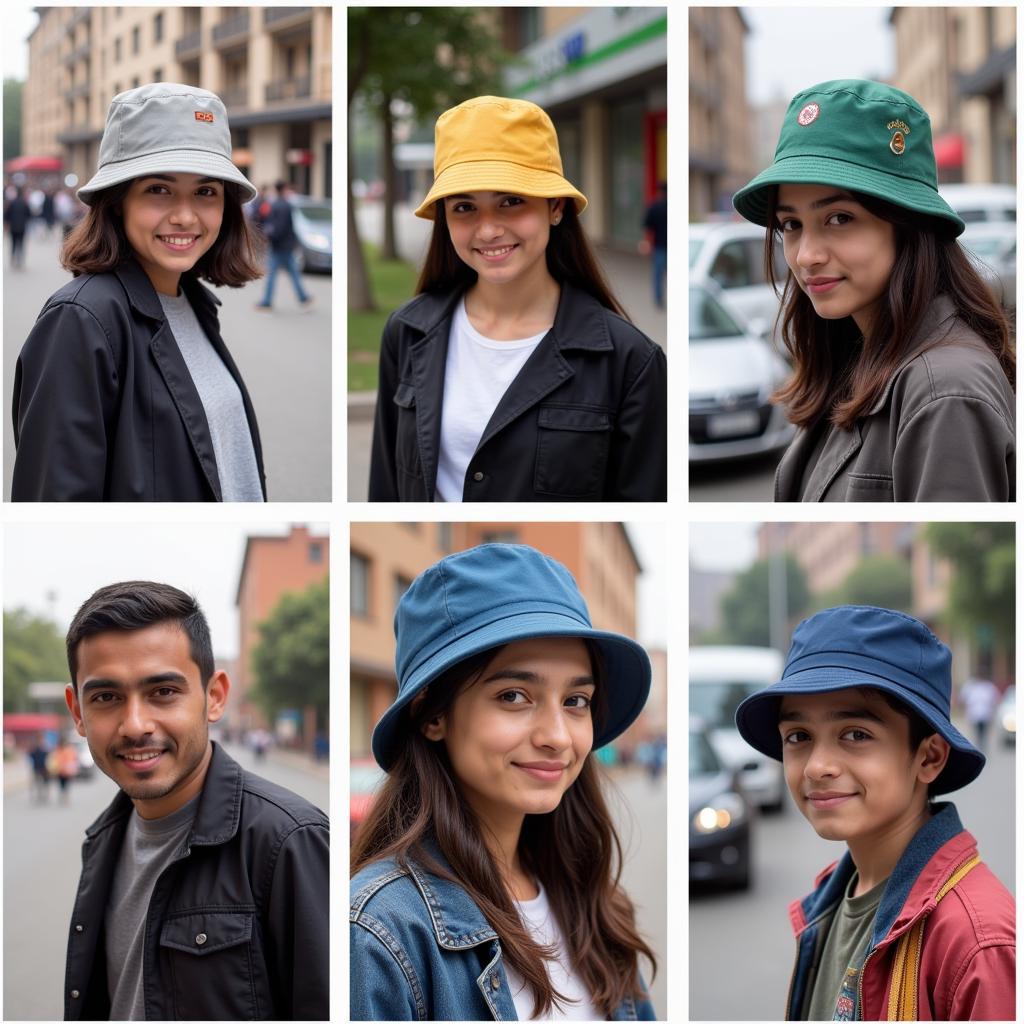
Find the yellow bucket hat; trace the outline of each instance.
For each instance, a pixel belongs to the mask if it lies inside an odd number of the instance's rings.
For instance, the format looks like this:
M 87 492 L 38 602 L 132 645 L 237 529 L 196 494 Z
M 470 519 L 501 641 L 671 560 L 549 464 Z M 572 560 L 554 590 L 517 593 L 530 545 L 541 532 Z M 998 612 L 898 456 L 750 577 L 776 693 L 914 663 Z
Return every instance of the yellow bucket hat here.
M 436 200 L 450 195 L 480 191 L 506 192 L 545 198 L 572 197 L 578 213 L 582 213 L 587 204 L 587 198 L 564 177 L 555 129 L 548 115 L 537 105 L 527 101 L 491 96 L 482 96 L 468 100 L 445 112 L 438 118 L 435 130 L 434 184 L 415 213 L 422 218 L 433 220 Z

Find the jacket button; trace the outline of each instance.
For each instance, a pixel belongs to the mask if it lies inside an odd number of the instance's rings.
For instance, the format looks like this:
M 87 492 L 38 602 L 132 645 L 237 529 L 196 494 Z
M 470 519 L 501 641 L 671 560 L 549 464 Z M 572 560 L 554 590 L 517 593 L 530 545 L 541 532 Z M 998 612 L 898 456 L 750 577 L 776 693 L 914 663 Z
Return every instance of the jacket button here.
M 492 989 L 497 990 L 500 986 L 500 980 L 497 974 L 492 974 L 491 979 L 491 985 Z
M 207 939 L 206 933 L 198 933 L 195 938 L 196 945 L 202 945 L 206 943 Z
M 78 999 L 80 995 L 79 990 L 73 989 L 70 993 L 72 999 Z
M 83 926 L 80 924 L 76 924 L 75 926 L 75 930 L 78 934 L 79 933 L 83 932 Z
M 484 478 L 484 474 L 480 471 L 478 471 L 473 474 L 473 480 L 480 483 Z

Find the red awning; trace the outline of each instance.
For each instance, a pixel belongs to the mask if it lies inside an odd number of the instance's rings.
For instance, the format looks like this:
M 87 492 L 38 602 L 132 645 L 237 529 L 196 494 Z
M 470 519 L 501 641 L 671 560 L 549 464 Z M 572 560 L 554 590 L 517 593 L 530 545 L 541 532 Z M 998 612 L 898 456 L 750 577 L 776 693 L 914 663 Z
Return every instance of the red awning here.
M 13 732 L 42 731 L 61 728 L 61 716 L 50 713 L 6 713 L 3 717 L 3 729 L 4 733 Z
M 61 158 L 57 157 L 31 156 L 26 155 L 13 158 L 7 161 L 4 166 L 6 173 L 29 172 L 60 172 L 63 166 Z
M 934 141 L 934 151 L 937 167 L 941 169 L 962 168 L 964 161 L 965 144 L 963 136 L 955 133 L 950 133 L 937 137 Z

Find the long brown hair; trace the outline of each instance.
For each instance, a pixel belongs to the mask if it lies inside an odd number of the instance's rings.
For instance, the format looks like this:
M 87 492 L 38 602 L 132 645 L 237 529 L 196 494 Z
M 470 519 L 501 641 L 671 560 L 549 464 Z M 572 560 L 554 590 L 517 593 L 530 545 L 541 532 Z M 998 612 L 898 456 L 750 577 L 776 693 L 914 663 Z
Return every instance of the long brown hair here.
M 851 191 L 853 198 L 873 215 L 894 225 L 896 255 L 887 292 L 864 338 L 851 317 L 831 321 L 819 317 L 790 270 L 784 282 L 778 319 L 782 325 L 782 339 L 793 364 L 793 375 L 772 397 L 786 407 L 790 421 L 807 428 L 824 418 L 847 430 L 877 402 L 908 352 L 933 299 L 941 293 L 950 296 L 960 320 L 983 340 L 996 358 L 1012 387 L 1015 383 L 1015 356 L 1010 340 L 1008 319 L 963 249 L 943 223 L 869 195 Z M 780 294 L 773 273 L 774 247 L 781 238 L 772 197 L 765 246 L 766 272 Z
M 627 314 L 612 292 L 584 232 L 573 199 L 566 199 L 561 220 L 558 225 L 552 225 L 546 252 L 546 262 L 549 273 L 559 284 L 568 283 L 588 293 L 602 305 L 628 320 Z M 425 261 L 416 286 L 416 293 L 465 291 L 477 281 L 477 273 L 459 258 L 452 243 L 446 220 L 443 198 L 435 203 L 433 229 Z
M 428 741 L 422 731 L 424 724 L 447 711 L 459 692 L 476 681 L 501 647 L 465 660 L 430 684 L 422 701 L 412 706 L 402 750 L 352 842 L 351 867 L 353 875 L 370 862 L 390 858 L 403 867 L 413 860 L 435 874 L 463 886 L 497 934 L 505 959 L 533 991 L 535 1017 L 566 998 L 552 988 L 544 962 L 555 957 L 557 951 L 538 945 L 522 923 L 499 869 L 484 842 L 479 821 L 460 791 L 443 743 Z M 602 793 L 600 773 L 589 756 L 580 773 L 553 812 L 526 816 L 519 843 L 520 858 L 542 883 L 567 944 L 571 963 L 590 993 L 592 1001 L 609 1017 L 628 995 L 640 997 L 638 962 L 641 954 L 655 967 L 654 953 L 636 930 L 632 903 L 619 884 L 622 861 L 621 847 Z M 587 641 L 596 685 L 594 708 L 595 723 L 603 716 L 604 673 L 599 648 Z M 452 870 L 446 870 L 429 851 L 434 843 Z
M 121 213 L 121 203 L 132 184 L 132 180 L 109 187 L 95 194 L 85 216 L 64 241 L 60 258 L 62 266 L 76 277 L 86 273 L 102 273 L 112 270 L 131 255 L 132 250 L 125 233 Z M 232 182 L 224 182 L 224 215 L 217 239 L 187 273 L 203 279 L 216 286 L 239 287 L 263 275 L 260 263 L 264 246 L 261 236 L 250 227 L 243 210 L 240 187 Z

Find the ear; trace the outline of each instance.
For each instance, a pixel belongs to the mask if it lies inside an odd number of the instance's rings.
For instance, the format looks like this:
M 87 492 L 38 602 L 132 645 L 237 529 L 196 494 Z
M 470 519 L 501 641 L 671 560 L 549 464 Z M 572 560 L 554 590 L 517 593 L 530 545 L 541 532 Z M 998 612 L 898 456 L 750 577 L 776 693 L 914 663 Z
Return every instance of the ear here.
M 950 744 L 937 733 L 923 740 L 916 754 L 917 767 L 917 779 L 926 784 L 930 784 L 941 774 L 947 763 L 950 752 Z
M 434 741 L 439 741 L 444 739 L 445 735 L 445 720 L 443 715 L 439 715 L 421 725 L 421 731 L 427 739 Z
M 219 721 L 225 711 L 227 699 L 231 684 L 228 675 L 222 670 L 218 670 L 213 675 L 208 683 L 206 691 L 207 713 L 207 721 L 211 723 Z
M 549 199 L 549 212 L 550 222 L 553 226 L 559 224 L 563 216 L 565 205 L 565 200 L 563 196 L 555 199 Z
M 80 736 L 86 737 L 86 733 L 82 718 L 81 710 L 77 692 L 71 684 L 67 684 L 65 691 L 65 698 L 68 709 L 73 719 L 76 730 Z

